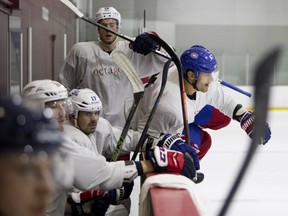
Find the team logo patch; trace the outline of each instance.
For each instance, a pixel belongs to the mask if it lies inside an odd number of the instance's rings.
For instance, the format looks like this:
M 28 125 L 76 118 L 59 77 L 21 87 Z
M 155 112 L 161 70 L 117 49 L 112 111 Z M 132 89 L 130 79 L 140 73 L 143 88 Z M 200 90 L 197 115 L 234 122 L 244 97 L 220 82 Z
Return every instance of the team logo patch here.
M 78 95 L 80 91 L 78 89 L 74 89 L 73 92 L 72 90 L 70 94 L 75 96 L 79 96 Z
M 198 54 L 194 52 L 193 51 L 190 55 L 193 59 L 197 59 L 198 58 Z

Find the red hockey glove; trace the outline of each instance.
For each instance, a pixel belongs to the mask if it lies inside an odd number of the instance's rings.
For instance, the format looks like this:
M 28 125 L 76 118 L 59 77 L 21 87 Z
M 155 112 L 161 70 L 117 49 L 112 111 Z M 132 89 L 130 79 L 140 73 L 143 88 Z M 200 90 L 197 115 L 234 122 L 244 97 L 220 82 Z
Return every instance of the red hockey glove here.
M 104 191 L 96 190 L 90 190 L 88 191 L 87 191 L 76 193 L 75 192 L 71 193 L 72 194 L 68 196 L 67 201 L 70 204 L 73 215 L 89 215 L 85 213 L 83 208 L 82 207 L 82 203 L 88 202 L 93 200 L 93 202 L 103 199 L 105 193 Z M 109 204 L 106 209 L 106 211 L 109 206 Z
M 164 147 L 164 148 L 173 150 L 178 151 L 184 153 L 182 154 L 188 153 L 193 159 L 196 170 L 199 170 L 200 168 L 199 159 L 197 154 L 194 148 L 193 148 L 185 142 L 186 141 L 182 139 L 180 134 L 166 134 L 162 136 L 161 136 L 159 141 L 157 145 L 160 147 Z
M 254 129 L 255 121 L 255 116 L 254 112 L 246 112 L 242 118 L 240 122 L 241 128 L 248 134 L 250 138 L 253 138 Z M 258 144 L 262 144 L 264 145 L 270 140 L 271 136 L 271 131 L 268 123 L 266 121 L 265 128 L 265 133 L 261 138 L 261 139 Z
M 104 197 L 105 193 L 105 191 L 97 190 L 88 190 L 90 191 L 85 191 L 77 193 L 73 192 L 71 194 L 71 199 L 76 203 L 84 203 L 95 199 Z
M 195 166 L 192 157 L 187 153 L 183 154 L 183 153 L 171 150 L 168 150 L 161 147 L 155 146 L 154 148 L 147 151 L 147 156 L 146 156 L 151 162 L 154 168 L 155 172 L 164 172 L 179 173 L 193 180 L 196 174 Z

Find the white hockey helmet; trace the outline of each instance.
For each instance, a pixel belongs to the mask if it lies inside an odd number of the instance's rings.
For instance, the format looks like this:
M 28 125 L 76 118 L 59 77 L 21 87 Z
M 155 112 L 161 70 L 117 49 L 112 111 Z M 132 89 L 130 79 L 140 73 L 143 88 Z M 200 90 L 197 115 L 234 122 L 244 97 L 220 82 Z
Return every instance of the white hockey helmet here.
M 36 80 L 29 83 L 23 88 L 22 92 L 22 96 L 26 98 L 34 100 L 41 103 L 43 106 L 44 109 L 45 107 L 45 103 L 52 101 L 63 100 L 67 99 L 68 97 L 68 93 L 66 88 L 60 83 L 56 81 L 47 79 L 43 79 L 45 80 Z
M 71 101 L 73 105 L 73 110 L 74 118 L 77 119 L 78 117 L 78 112 L 81 111 L 92 112 L 97 111 L 101 111 L 102 107 L 102 103 L 100 99 L 96 93 L 90 89 L 86 88 L 84 89 L 74 89 L 70 91 Z
M 95 20 L 97 23 L 101 20 L 103 19 L 107 19 L 109 18 L 114 19 L 116 20 L 119 27 L 120 27 L 121 21 L 121 16 L 119 12 L 113 7 L 104 7 L 100 8 L 97 12 L 95 16 Z

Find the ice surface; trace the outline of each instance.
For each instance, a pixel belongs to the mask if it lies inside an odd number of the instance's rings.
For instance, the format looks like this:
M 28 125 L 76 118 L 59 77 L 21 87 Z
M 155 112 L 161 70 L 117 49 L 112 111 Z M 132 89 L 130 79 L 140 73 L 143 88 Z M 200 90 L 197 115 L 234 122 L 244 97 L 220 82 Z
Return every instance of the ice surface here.
M 226 216 L 248 216 L 252 215 L 271 216 L 279 216 L 288 215 L 288 168 L 288 131 L 287 127 L 288 115 L 288 111 L 270 111 L 268 114 L 268 121 L 271 127 L 272 133 L 272 139 L 264 146 L 258 147 L 251 164 L 233 201 Z M 209 131 L 212 137 L 212 146 L 209 152 L 201 161 L 201 171 L 205 173 L 205 180 L 197 186 L 201 192 L 201 196 L 206 206 L 206 214 L 203 216 L 216 216 L 226 197 L 243 161 L 250 143 L 250 140 L 237 122 L 232 121 L 229 126 L 221 130 L 215 131 Z M 138 214 L 139 178 L 135 183 L 133 194 L 131 195 L 132 201 L 131 216 L 137 216 Z

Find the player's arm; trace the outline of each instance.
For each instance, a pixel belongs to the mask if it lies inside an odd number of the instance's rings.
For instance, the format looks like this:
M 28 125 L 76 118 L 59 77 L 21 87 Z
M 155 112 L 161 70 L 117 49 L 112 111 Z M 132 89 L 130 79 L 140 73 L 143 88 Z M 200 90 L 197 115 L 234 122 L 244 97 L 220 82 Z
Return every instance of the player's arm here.
M 231 118 L 239 122 L 240 122 L 241 127 L 247 134 L 251 139 L 253 137 L 255 121 L 255 116 L 254 112 L 251 112 L 245 109 L 241 104 L 237 103 L 232 96 L 224 92 L 224 91 L 220 84 L 217 81 L 216 85 L 216 89 L 212 92 L 211 93 L 214 97 L 213 101 L 213 105 L 217 108 L 222 112 Z M 268 123 L 266 123 L 265 130 L 265 132 L 259 142 L 259 144 L 266 144 L 269 140 L 271 137 L 271 131 Z
M 85 73 L 86 69 L 86 65 L 87 59 L 84 51 L 76 44 L 75 44 L 68 53 L 60 70 L 58 80 L 67 88 L 68 92 L 73 89 L 78 87 L 78 83 L 83 77 Z
M 82 191 L 97 189 L 107 191 L 112 189 L 119 188 L 126 183 L 131 183 L 136 177 L 149 172 L 173 172 L 182 174 L 192 179 L 196 175 L 193 159 L 185 154 L 161 148 L 157 146 L 154 148 L 147 151 L 147 160 L 143 161 L 125 161 L 107 162 L 105 158 L 101 154 L 97 155 L 88 149 L 75 143 L 71 140 L 67 140 L 70 142 L 65 142 L 62 150 L 69 154 L 74 164 L 74 186 Z

